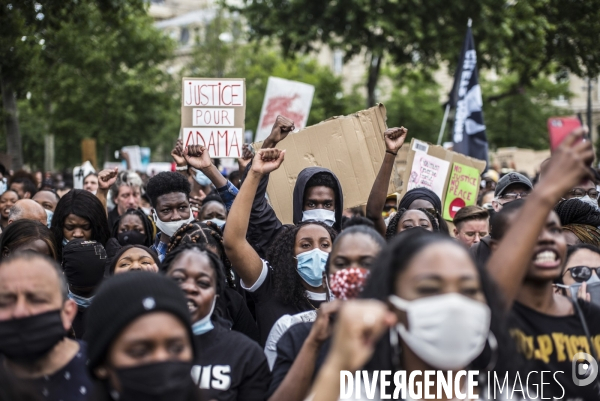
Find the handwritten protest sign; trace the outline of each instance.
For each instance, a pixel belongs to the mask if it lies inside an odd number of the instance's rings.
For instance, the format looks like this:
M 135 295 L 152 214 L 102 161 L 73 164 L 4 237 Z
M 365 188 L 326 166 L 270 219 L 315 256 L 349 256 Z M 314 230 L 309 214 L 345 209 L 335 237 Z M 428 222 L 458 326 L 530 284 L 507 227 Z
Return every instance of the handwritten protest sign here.
M 300 82 L 274 77 L 269 77 L 261 112 L 255 140 L 261 141 L 267 138 L 278 115 L 285 116 L 293 121 L 297 129 L 305 129 L 309 114 L 315 89 L 314 86 Z
M 476 204 L 479 184 L 479 177 L 480 173 L 478 169 L 458 163 L 454 163 L 452 169 L 444 204 L 443 217 L 447 220 L 452 220 L 457 212 L 464 207 Z
M 244 79 L 206 78 L 183 78 L 182 93 L 182 108 L 181 113 L 182 139 L 185 146 L 196 144 L 205 146 L 212 158 L 234 157 L 233 158 L 241 157 L 245 129 L 244 128 L 246 101 L 245 97 L 246 93 Z
M 430 189 L 438 195 L 441 199 L 443 196 L 443 192 L 449 168 L 449 162 L 429 155 L 427 153 L 419 151 L 415 155 L 411 170 L 407 187 L 407 191 L 416 188 L 424 187 Z

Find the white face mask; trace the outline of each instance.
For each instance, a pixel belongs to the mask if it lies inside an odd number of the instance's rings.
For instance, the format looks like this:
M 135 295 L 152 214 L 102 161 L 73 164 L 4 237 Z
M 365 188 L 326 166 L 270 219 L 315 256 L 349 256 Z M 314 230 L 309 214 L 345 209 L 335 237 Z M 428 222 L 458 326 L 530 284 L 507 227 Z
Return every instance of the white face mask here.
M 322 222 L 327 225 L 331 227 L 336 222 L 335 215 L 335 211 L 331 211 L 323 209 L 314 209 L 310 210 L 303 211 L 303 216 L 302 221 L 306 221 L 311 220 Z
M 427 297 L 411 301 L 407 301 L 394 295 L 389 296 L 389 300 L 397 309 L 406 311 L 410 331 L 401 323 L 396 324 L 396 330 L 406 345 L 425 362 L 437 369 L 450 370 L 465 368 L 470 363 L 483 351 L 489 332 L 491 312 L 486 304 L 473 300 L 459 294 L 449 294 Z
M 585 196 L 578 198 L 580 200 L 590 205 L 595 208 L 596 211 L 600 211 L 600 207 L 597 199 L 593 199 L 589 197 L 590 196 L 586 194 Z
M 175 221 L 165 222 L 159 219 L 155 211 L 154 210 L 153 216 L 155 224 L 160 231 L 170 237 L 173 236 L 176 231 L 183 225 L 191 223 L 194 219 L 193 214 L 190 209 L 190 216 L 188 219 Z

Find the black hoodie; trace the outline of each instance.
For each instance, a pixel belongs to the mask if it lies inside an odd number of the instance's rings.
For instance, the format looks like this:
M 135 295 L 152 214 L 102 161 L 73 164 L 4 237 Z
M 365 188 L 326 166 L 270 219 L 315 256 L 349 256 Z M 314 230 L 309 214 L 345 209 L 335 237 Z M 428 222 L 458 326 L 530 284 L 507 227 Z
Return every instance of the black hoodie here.
M 249 222 L 247 237 L 248 241 L 262 258 L 265 258 L 266 251 L 272 243 L 273 239 L 277 236 L 283 227 L 282 223 L 278 219 L 274 211 L 267 201 L 266 194 L 269 179 L 269 175 L 265 175 L 260 182 L 254 199 Z M 333 226 L 336 231 L 341 232 L 343 205 L 343 194 L 341 186 L 335 174 L 326 168 L 318 167 L 309 167 L 302 170 L 297 177 L 293 195 L 293 221 L 295 225 L 302 221 L 304 195 L 307 183 L 315 174 L 325 172 L 331 174 L 337 185 L 335 205 L 335 215 L 336 221 Z M 251 166 L 251 162 L 247 167 L 243 178 L 244 180 Z

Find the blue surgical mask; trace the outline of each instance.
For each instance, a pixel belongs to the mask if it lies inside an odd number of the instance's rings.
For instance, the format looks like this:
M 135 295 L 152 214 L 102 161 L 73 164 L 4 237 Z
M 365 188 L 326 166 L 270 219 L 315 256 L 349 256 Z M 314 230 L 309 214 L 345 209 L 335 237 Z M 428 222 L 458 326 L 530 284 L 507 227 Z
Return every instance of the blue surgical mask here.
M 310 251 L 301 253 L 296 256 L 298 273 L 303 280 L 312 287 L 320 287 L 323 282 L 323 274 L 325 271 L 325 267 L 329 254 L 317 248 Z
M 209 220 L 205 220 L 202 222 L 212 222 L 217 225 L 221 230 L 227 221 L 220 219 L 214 218 Z
M 310 210 L 303 211 L 303 216 L 302 221 L 307 221 L 312 220 L 322 222 L 330 227 L 334 224 L 336 220 L 335 215 L 335 211 L 333 211 L 322 209 L 314 209 Z
M 65 246 L 66 246 L 69 241 L 65 238 L 63 238 L 62 243 L 63 248 Z
M 201 335 L 213 329 L 214 327 L 212 323 L 211 319 L 216 303 L 217 296 L 213 297 L 213 302 L 209 314 L 193 324 L 192 326 L 192 330 L 195 335 Z
M 46 209 L 44 209 L 47 215 L 47 227 L 50 228 L 51 226 L 51 222 L 54 212 Z
M 194 169 L 195 171 L 194 180 L 201 186 L 207 186 L 211 184 L 212 183 L 211 181 L 202 171 Z
M 92 301 L 94 297 L 93 296 L 88 298 L 83 297 L 72 293 L 69 288 L 68 297 L 72 300 L 79 306 L 86 308 L 90 306 Z

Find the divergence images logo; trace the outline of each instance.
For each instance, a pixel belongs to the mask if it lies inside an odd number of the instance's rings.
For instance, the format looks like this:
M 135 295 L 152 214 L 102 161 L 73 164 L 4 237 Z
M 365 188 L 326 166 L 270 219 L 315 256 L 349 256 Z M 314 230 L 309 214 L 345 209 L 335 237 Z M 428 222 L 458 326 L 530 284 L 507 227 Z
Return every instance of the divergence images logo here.
M 590 384 L 595 381 L 598 374 L 598 364 L 596 360 L 590 355 L 584 352 L 580 352 L 575 354 L 572 360 L 572 379 L 574 383 L 578 386 L 586 386 Z

